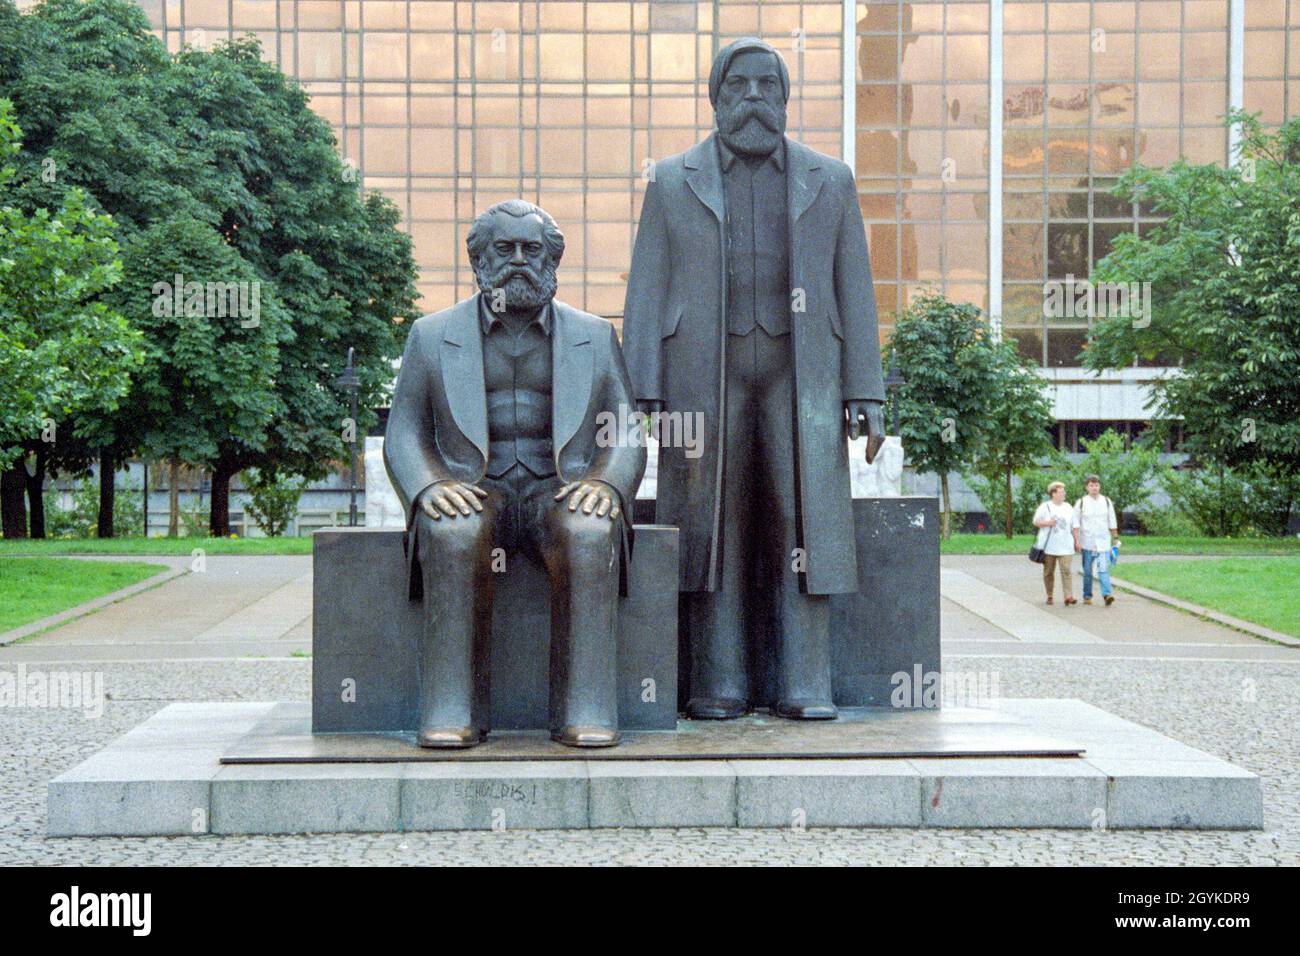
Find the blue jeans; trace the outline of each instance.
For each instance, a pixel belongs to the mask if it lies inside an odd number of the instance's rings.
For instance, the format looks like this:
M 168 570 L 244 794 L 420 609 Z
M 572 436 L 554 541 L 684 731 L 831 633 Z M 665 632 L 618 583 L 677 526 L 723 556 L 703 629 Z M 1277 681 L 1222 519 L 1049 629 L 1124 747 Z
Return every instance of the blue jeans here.
M 1083 596 L 1085 600 L 1092 598 L 1093 568 L 1095 562 L 1098 576 L 1100 580 L 1102 597 L 1109 596 L 1112 592 L 1110 577 L 1110 552 L 1101 552 L 1084 549 L 1082 553 L 1083 563 Z

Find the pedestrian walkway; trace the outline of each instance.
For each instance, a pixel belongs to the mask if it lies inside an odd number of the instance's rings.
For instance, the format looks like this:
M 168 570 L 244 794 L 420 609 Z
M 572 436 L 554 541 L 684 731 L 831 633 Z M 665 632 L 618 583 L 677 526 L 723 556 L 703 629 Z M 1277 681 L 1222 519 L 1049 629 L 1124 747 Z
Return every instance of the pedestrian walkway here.
M 17 644 L 0 648 L 0 662 L 192 660 L 302 657 L 311 653 L 312 574 L 310 556 L 207 556 L 205 566 Z M 945 556 L 941 563 L 941 625 L 944 656 L 1098 657 L 1143 659 L 1266 660 L 1300 662 L 1296 649 L 1282 647 L 1134 594 L 1119 591 L 1114 607 L 1045 605 L 1040 569 L 1019 556 Z
M 943 568 L 941 572 L 941 595 L 989 622 L 1016 640 L 1024 642 L 1089 644 L 1102 643 L 1102 639 L 1091 632 L 1022 599 L 990 586 L 968 572 L 954 568 Z
M 1063 606 L 1058 579 L 1055 605 L 1046 605 L 1041 568 L 1018 556 L 944 556 L 941 571 L 943 650 L 945 658 L 963 656 L 1056 656 L 1145 659 L 1193 659 L 1209 661 L 1276 660 L 1300 663 L 1296 650 L 1265 642 L 1242 632 L 1125 591 L 1117 591 L 1115 604 L 1107 608 L 1098 594 L 1094 605 Z M 1081 598 L 1082 582 L 1076 572 L 1074 594 Z
M 311 654 L 311 556 L 209 556 L 197 565 L 186 559 L 188 573 L 148 590 L 16 644 L 0 648 L 0 662 L 185 660 L 288 657 Z

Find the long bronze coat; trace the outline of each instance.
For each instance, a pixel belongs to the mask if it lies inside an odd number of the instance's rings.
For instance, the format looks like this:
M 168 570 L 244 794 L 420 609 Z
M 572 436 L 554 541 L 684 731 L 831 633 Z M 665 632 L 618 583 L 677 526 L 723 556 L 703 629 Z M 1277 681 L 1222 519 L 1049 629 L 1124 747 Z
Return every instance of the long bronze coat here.
M 683 447 L 661 447 L 656 521 L 680 527 L 681 585 L 683 591 L 713 591 L 719 580 L 719 530 L 724 436 L 726 320 L 727 313 L 726 212 L 715 134 L 685 152 L 658 162 L 647 188 L 633 254 L 624 314 L 623 345 L 637 400 L 663 400 L 667 412 L 704 413 L 702 455 L 691 459 Z M 876 314 L 867 243 L 852 169 L 786 138 L 791 305 L 797 412 L 793 416 L 798 481 L 796 507 L 799 542 L 807 561 L 802 587 L 811 594 L 849 593 L 858 590 L 843 400 L 884 399 Z
M 387 423 L 383 453 L 386 469 L 405 510 L 408 525 L 407 548 L 410 594 L 419 597 L 421 577 L 415 536 L 416 502 L 421 492 L 440 479 L 476 483 L 484 477 L 488 459 L 488 423 L 478 294 L 443 311 L 417 319 L 408 337 Z M 632 406 L 629 378 L 614 328 L 607 320 L 552 300 L 552 435 L 556 472 L 563 481 L 599 479 L 613 486 L 619 494 L 626 571 L 635 493 L 645 469 L 646 448 L 612 429 L 604 433 L 616 440 L 602 440 L 602 422 L 628 419 Z

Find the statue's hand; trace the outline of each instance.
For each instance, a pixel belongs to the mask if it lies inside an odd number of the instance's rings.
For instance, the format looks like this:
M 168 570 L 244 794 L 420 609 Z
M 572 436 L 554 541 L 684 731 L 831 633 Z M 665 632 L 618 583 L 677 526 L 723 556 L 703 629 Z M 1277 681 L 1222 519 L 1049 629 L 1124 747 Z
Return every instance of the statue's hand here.
M 576 512 L 580 506 L 583 514 L 602 518 L 607 517 L 611 520 L 616 520 L 620 516 L 619 497 L 617 490 L 607 483 L 596 479 L 566 483 L 556 494 L 554 500 L 558 502 L 568 497 L 567 505 L 569 512 Z
M 861 436 L 864 426 L 868 437 L 865 456 L 868 465 L 873 463 L 886 438 L 881 402 L 872 400 L 849 400 L 844 403 L 848 421 L 848 436 L 855 440 Z
M 441 520 L 443 515 L 452 518 L 471 515 L 484 510 L 481 500 L 488 497 L 487 492 L 475 485 L 452 480 L 444 480 L 436 483 L 423 492 L 418 501 L 418 507 L 433 520 Z

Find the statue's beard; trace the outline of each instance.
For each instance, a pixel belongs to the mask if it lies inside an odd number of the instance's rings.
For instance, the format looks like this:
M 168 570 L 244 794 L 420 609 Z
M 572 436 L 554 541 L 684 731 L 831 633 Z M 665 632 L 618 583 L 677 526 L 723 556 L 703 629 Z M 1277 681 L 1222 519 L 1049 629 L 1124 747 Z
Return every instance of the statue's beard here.
M 786 113 L 784 109 L 777 110 L 765 102 L 744 101 L 732 108 L 719 107 L 715 115 L 720 138 L 734 152 L 752 156 L 769 156 L 778 146 L 784 133 L 786 124 Z
M 526 311 L 539 309 L 549 303 L 555 296 L 557 290 L 556 265 L 548 259 L 540 275 L 529 267 L 508 264 L 491 273 L 481 261 L 475 265 L 475 275 L 479 288 L 489 299 L 489 308 L 502 301 L 507 311 Z M 499 299 L 495 294 L 498 289 L 503 293 Z

